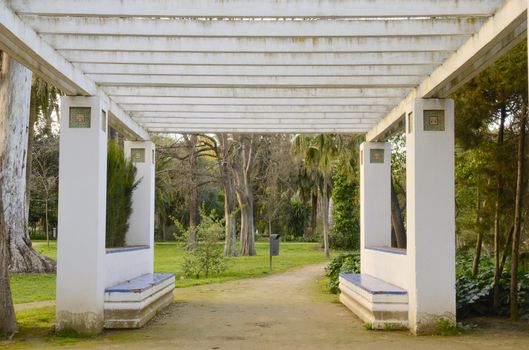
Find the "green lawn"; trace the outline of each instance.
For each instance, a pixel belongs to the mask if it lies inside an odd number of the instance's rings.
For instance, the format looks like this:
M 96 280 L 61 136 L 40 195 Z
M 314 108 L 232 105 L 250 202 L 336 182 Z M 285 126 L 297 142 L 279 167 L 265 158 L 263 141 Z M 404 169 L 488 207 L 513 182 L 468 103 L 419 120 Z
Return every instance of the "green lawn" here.
M 269 246 L 267 242 L 258 242 L 256 246 L 258 255 L 254 257 L 244 257 L 228 258 L 228 269 L 221 274 L 207 279 L 189 279 L 184 277 L 181 268 L 184 254 L 183 243 L 155 243 L 155 272 L 175 273 L 177 279 L 176 284 L 177 288 L 195 285 L 222 282 L 231 280 L 262 276 L 269 274 L 269 259 L 268 252 Z M 16 274 L 11 277 L 13 299 L 15 303 L 24 303 L 38 301 L 51 300 L 55 298 L 55 276 L 47 274 Z M 281 242 L 280 256 L 274 258 L 274 273 L 284 271 L 301 266 L 325 261 L 324 256 L 317 243 L 290 243 Z M 52 258 L 56 258 L 56 246 L 53 241 L 48 248 L 45 242 L 34 242 L 34 247 L 40 252 Z

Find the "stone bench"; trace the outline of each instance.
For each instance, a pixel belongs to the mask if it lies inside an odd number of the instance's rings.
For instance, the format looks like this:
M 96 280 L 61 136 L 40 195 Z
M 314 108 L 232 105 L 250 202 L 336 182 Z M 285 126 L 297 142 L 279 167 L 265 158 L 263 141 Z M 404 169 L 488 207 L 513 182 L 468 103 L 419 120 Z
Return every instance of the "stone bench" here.
M 105 290 L 104 301 L 104 328 L 140 328 L 156 315 L 157 312 L 169 305 L 173 302 L 173 291 L 175 287 L 175 276 L 172 274 L 163 274 L 156 273 L 152 274 L 146 274 L 136 278 L 114 286 L 110 287 Z
M 373 329 L 400 328 L 404 328 L 408 326 L 408 295 L 407 291 L 369 275 L 363 274 L 340 274 L 339 278 L 340 296 L 340 301 L 366 323 L 370 323 Z

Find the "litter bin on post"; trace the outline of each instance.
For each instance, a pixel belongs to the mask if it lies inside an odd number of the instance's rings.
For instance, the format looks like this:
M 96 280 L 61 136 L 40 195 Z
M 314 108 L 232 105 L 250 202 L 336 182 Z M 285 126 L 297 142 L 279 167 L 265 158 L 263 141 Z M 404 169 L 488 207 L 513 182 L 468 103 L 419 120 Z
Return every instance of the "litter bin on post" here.
M 270 271 L 272 271 L 272 257 L 274 256 L 278 256 L 279 254 L 279 250 L 280 234 L 271 234 L 269 238 L 270 246 Z

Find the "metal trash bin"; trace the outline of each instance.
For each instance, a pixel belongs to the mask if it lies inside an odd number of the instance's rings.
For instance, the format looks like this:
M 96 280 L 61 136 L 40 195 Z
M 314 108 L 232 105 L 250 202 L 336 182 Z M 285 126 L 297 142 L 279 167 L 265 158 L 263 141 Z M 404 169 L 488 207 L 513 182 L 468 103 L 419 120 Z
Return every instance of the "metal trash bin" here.
M 270 237 L 270 255 L 273 256 L 278 256 L 279 254 L 279 250 L 280 234 L 271 234 Z

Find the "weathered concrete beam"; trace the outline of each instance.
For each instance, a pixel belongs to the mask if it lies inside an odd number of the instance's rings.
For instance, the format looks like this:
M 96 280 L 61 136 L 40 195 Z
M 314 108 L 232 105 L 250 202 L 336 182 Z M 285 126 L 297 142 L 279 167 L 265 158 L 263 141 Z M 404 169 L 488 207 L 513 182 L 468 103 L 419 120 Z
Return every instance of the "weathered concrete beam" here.
M 246 98 L 213 98 L 191 97 L 153 97 L 119 96 L 113 96 L 113 100 L 119 104 L 123 104 L 142 105 L 146 104 L 157 105 L 262 105 L 266 106 L 275 105 L 336 105 L 340 106 L 367 105 L 375 105 L 394 106 L 400 102 L 402 98 L 398 97 L 384 97 L 380 98 L 376 97 L 372 98 L 368 97 L 352 98 L 346 97 L 342 98 L 254 98 L 250 99 Z
M 263 66 L 241 65 L 237 66 L 231 65 L 176 65 L 116 64 L 94 63 L 81 63 L 76 66 L 87 74 L 116 74 L 139 75 L 169 75 L 192 76 L 424 76 L 429 74 L 437 67 L 433 65 L 360 65 L 354 66 L 350 65 L 324 66 Z
M 359 37 L 300 38 L 296 37 L 290 38 L 240 38 L 168 37 L 146 36 L 137 37 L 99 35 L 42 34 L 43 39 L 58 50 L 96 50 L 117 51 L 162 52 L 203 52 L 207 53 L 218 52 L 304 52 L 308 53 L 321 52 L 327 53 L 340 52 L 415 52 L 438 51 L 453 51 L 468 39 L 467 35 L 450 36 L 378 37 L 363 38 Z
M 325 66 L 342 65 L 411 65 L 415 64 L 438 65 L 450 56 L 450 52 L 414 52 L 368 53 L 364 52 L 356 53 L 236 53 L 213 53 L 151 52 L 79 50 L 59 51 L 65 58 L 74 63 L 96 63 L 149 64 L 186 65 L 278 65 L 286 66 L 297 65 L 321 65 Z
M 410 18 L 395 19 L 347 20 L 291 21 L 265 21 L 259 20 L 233 21 L 225 20 L 215 21 L 207 20 L 134 18 L 98 17 L 62 17 L 27 15 L 21 18 L 38 32 L 44 34 L 75 34 L 141 36 L 217 37 L 356 37 L 397 36 L 450 35 L 470 35 L 477 31 L 485 21 L 486 17 L 418 19 Z
M 359 88 L 364 87 L 387 87 L 410 88 L 416 86 L 425 78 L 421 76 L 354 76 L 350 77 L 302 76 L 293 77 L 285 76 L 194 76 L 146 75 L 93 74 L 86 74 L 100 86 L 111 85 L 147 86 L 174 87 L 180 86 L 185 87 L 199 86 L 218 87 L 238 87 L 242 86 L 253 87 L 353 87 Z
M 40 38 L 38 34 L 26 24 L 7 6 L 6 1 L 2 0 L 0 4 L 0 48 L 24 65 L 58 88 L 71 95 L 98 95 L 108 103 L 111 115 L 116 117 L 125 128 L 137 138 L 148 140 L 150 135 L 138 125 L 116 104 L 111 102 L 106 94 L 98 88 L 92 80 L 85 76 L 83 72 L 77 68 L 56 52 L 54 48 Z
M 215 97 L 250 98 L 248 99 L 259 98 L 325 98 L 382 97 L 402 97 L 408 94 L 411 89 L 393 88 L 286 88 L 218 88 L 196 87 L 151 87 L 107 86 L 103 88 L 107 94 L 114 96 L 139 96 L 166 97 Z
M 463 84 L 471 79 L 484 69 L 495 62 L 501 55 L 527 37 L 527 0 L 508 0 L 502 8 L 490 19 L 484 24 L 482 28 L 448 59 L 404 99 L 375 126 L 366 135 L 366 141 L 382 140 L 398 125 L 410 104 L 417 98 L 445 97 Z
M 308 0 L 263 0 L 259 1 L 245 0 L 218 1 L 214 0 L 203 1 L 189 0 L 174 1 L 168 0 L 152 0 L 148 1 L 136 0 L 123 1 L 119 0 L 78 0 L 74 2 L 70 0 L 10 0 L 11 5 L 16 12 L 26 14 L 120 17 L 237 17 L 245 18 L 252 17 L 262 18 L 267 17 L 336 18 L 345 17 L 349 18 L 362 17 L 394 17 L 487 16 L 493 13 L 504 2 L 500 0 L 447 0 L 443 1 L 433 0 L 409 0 L 405 1 L 385 0 L 359 0 L 352 2 L 347 1 L 323 0 L 318 1 Z

